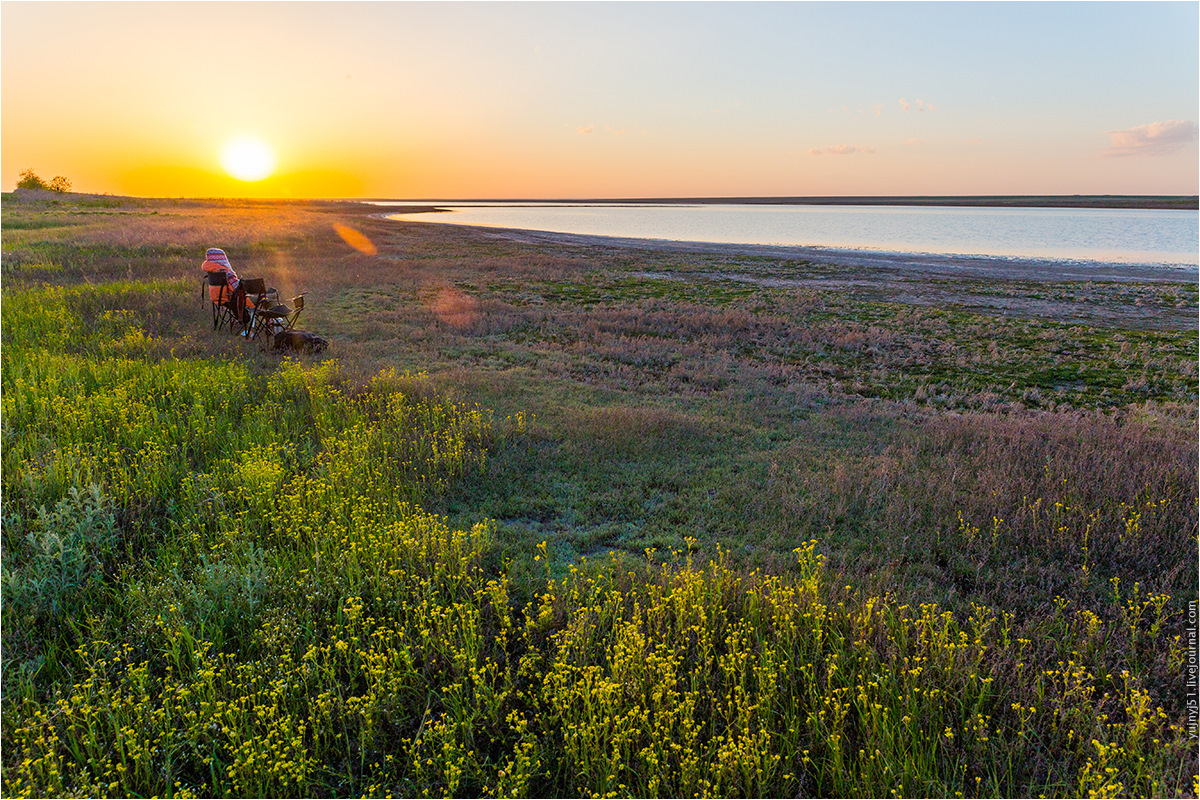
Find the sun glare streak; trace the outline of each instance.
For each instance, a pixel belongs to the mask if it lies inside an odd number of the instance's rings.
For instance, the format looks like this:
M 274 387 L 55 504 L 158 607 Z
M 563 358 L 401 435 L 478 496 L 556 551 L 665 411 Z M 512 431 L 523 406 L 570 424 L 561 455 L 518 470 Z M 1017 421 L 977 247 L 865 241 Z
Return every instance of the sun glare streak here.
M 344 225 L 334 223 L 334 231 L 350 246 L 361 253 L 372 256 L 377 254 L 377 248 L 366 235 L 355 229 Z
M 276 165 L 276 158 L 270 147 L 260 140 L 252 137 L 244 137 L 232 140 L 225 145 L 221 153 L 221 165 L 232 177 L 245 182 L 258 182 L 268 177 L 274 172 Z
M 280 299 L 284 302 L 288 302 L 299 293 L 295 278 L 299 271 L 295 267 L 295 262 L 288 251 L 275 250 L 272 254 L 272 271 L 275 276 Z

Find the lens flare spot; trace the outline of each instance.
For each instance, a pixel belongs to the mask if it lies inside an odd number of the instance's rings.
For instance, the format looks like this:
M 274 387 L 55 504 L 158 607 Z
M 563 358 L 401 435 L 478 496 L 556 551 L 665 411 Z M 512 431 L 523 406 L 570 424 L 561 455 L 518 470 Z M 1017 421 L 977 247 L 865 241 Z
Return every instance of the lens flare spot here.
M 430 307 L 439 320 L 455 328 L 465 328 L 474 323 L 478 318 L 478 303 L 474 298 L 455 288 L 447 288 L 440 291 L 432 300 Z
M 366 235 L 355 229 L 344 225 L 334 223 L 334 231 L 351 247 L 363 254 L 372 256 L 377 254 L 377 248 Z

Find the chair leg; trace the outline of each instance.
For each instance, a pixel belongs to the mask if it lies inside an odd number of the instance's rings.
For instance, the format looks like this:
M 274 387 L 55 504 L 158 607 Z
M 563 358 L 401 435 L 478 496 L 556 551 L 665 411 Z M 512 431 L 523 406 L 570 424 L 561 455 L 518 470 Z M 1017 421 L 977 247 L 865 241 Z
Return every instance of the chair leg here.
M 293 330 L 300 314 L 303 309 L 297 309 L 291 314 L 281 320 L 282 326 L 281 331 L 289 331 Z

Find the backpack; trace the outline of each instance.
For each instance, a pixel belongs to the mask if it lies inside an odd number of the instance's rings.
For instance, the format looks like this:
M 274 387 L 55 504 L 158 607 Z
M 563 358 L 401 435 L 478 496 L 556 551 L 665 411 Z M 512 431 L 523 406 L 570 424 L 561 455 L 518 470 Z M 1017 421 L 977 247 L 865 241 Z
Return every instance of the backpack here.
M 291 350 L 297 352 L 316 354 L 323 352 L 328 345 L 328 341 L 321 337 L 309 332 L 297 330 L 291 330 L 278 333 L 274 336 L 274 349 L 279 350 Z

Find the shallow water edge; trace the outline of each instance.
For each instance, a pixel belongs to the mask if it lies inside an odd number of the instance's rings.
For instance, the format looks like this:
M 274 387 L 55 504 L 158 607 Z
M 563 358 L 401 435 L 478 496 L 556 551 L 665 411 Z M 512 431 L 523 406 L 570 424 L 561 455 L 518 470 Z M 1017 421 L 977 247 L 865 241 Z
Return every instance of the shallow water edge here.
M 469 225 L 448 222 L 426 223 L 408 218 L 416 209 L 404 208 L 373 216 L 414 224 L 450 225 L 475 231 L 481 235 L 515 242 L 663 252 L 696 253 L 768 257 L 810 261 L 815 264 L 900 273 L 915 273 L 946 278 L 960 277 L 1046 281 L 1072 281 L 1195 282 L 1200 279 L 1200 269 L 1195 266 L 1172 266 L 1081 260 L 952 255 L 935 253 L 912 253 L 789 245 L 700 242 L 553 232 L 527 229 Z M 421 208 L 420 212 L 431 212 L 430 208 Z

